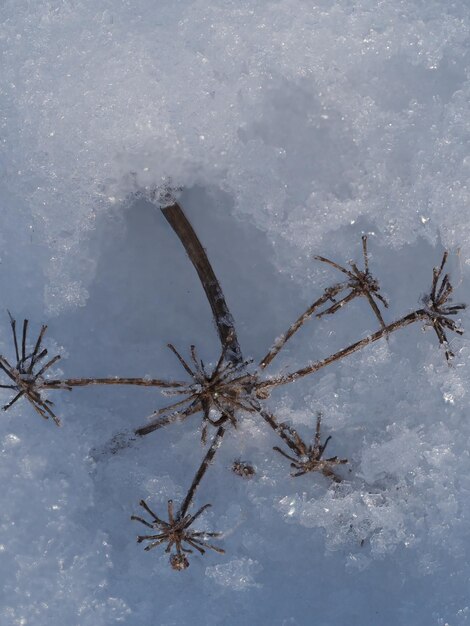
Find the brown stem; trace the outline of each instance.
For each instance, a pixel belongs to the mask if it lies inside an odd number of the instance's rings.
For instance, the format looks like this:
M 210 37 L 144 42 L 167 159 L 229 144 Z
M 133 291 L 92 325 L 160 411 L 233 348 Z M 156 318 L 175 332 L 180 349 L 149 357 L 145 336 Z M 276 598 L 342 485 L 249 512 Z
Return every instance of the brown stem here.
M 220 284 L 215 274 L 204 249 L 193 228 L 178 203 L 161 209 L 163 214 L 179 238 L 196 270 L 210 304 L 222 347 L 229 345 L 229 357 L 237 363 L 242 361 L 241 352 L 234 325 L 234 321 L 228 307 Z
M 260 361 L 260 368 L 263 369 L 268 366 L 291 337 L 294 333 L 298 331 L 301 327 L 313 314 L 317 309 L 330 300 L 344 288 L 344 284 L 338 284 L 329 289 L 304 312 L 275 343 L 265 357 Z
M 221 441 L 226 431 L 224 427 L 220 426 L 217 431 L 211 444 L 196 473 L 178 514 L 180 518 L 184 517 L 190 507 L 197 489 L 203 477 L 210 465 L 215 455 L 217 450 L 220 446 Z
M 182 421 L 200 411 L 201 407 L 197 402 L 192 402 L 184 411 L 176 411 L 166 416 L 157 418 L 143 427 L 136 429 L 133 433 L 142 437 L 171 423 L 178 421 Z
M 165 388 L 182 387 L 187 384 L 179 381 L 166 381 L 159 379 L 135 378 L 130 378 L 112 377 L 110 378 L 79 378 L 46 380 L 41 383 L 41 388 L 60 389 L 65 389 L 73 387 L 80 387 L 92 385 L 132 385 L 152 387 L 160 387 Z
M 205 251 L 193 228 L 178 203 L 161 209 L 163 214 L 179 238 L 196 270 L 211 307 L 223 351 L 226 351 L 227 358 L 235 365 L 243 362 L 242 352 L 237 337 L 234 321 L 227 304 L 220 284 L 215 274 Z M 201 481 L 214 457 L 222 439 L 225 433 L 225 428 L 220 426 L 194 478 L 179 512 L 180 517 L 185 515 L 191 504 L 197 489 Z
M 401 328 L 405 327 L 420 320 L 427 319 L 430 315 L 423 309 L 419 309 L 392 323 L 376 332 L 320 361 L 315 362 L 292 373 L 259 383 L 257 389 L 264 388 L 275 387 L 289 383 L 319 370 L 326 366 L 347 356 Z

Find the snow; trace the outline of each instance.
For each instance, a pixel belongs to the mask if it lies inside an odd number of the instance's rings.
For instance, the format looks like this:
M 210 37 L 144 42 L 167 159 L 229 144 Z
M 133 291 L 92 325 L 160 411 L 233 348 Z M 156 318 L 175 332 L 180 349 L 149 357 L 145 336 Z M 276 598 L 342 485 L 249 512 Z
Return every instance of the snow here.
M 469 7 L 467 1 L 289 0 L 220 0 L 48 1 L 4 0 L 0 17 L 0 166 L 0 290 L 5 313 L 0 318 L 0 354 L 13 357 L 7 307 L 17 319 L 30 318 L 32 336 L 47 322 L 46 348 L 64 357 L 54 368 L 54 377 L 117 376 L 182 377 L 180 366 L 165 344 L 171 342 L 185 354 L 193 342 L 206 362 L 216 363 L 220 348 L 203 291 L 181 245 L 152 199 L 155 188 L 170 183 L 206 248 L 234 316 L 244 356 L 259 361 L 286 327 L 339 276 L 334 269 L 312 260 L 316 253 L 341 262 L 361 261 L 361 235 L 368 232 L 371 268 L 390 304 L 385 317 L 391 322 L 419 306 L 445 249 L 450 251 L 449 264 L 457 302 L 469 300 L 470 250 L 469 188 L 470 152 Z M 319 472 L 292 479 L 288 461 L 271 450 L 279 440 L 252 414 L 227 435 L 194 505 L 213 504 L 198 521 L 200 529 L 221 531 L 224 554 L 195 555 L 185 573 L 172 572 L 163 549 L 146 552 L 134 540 L 141 529 L 130 518 L 142 497 L 163 516 L 168 498 L 181 501 L 203 455 L 198 417 L 170 426 L 112 455 L 105 453 L 110 437 L 145 424 L 145 417 L 169 401 L 152 389 L 92 388 L 50 393 L 64 427 L 40 419 L 29 404 L 21 400 L 2 416 L 0 439 L 3 496 L 0 522 L 1 624 L 6 626 L 211 625 L 215 624 L 457 626 L 469 623 L 470 504 L 469 346 L 467 336 L 453 336 L 454 364 L 449 368 L 433 331 L 415 324 L 318 373 L 274 392 L 267 406 L 311 440 L 317 410 L 323 411 L 323 436 L 332 435 L 327 454 L 350 460 L 338 470 L 346 480 L 334 486 Z M 310 322 L 294 337 L 269 369 L 269 374 L 289 372 L 360 339 L 378 327 L 366 300 L 360 297 L 333 316 Z M 229 471 L 238 457 L 256 467 L 256 476 L 246 481 Z

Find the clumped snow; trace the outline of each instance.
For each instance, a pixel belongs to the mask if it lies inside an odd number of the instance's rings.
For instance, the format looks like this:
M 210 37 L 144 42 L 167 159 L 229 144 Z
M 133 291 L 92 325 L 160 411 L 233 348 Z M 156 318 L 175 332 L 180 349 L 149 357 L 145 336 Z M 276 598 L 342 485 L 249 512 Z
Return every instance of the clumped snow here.
M 360 234 L 369 233 L 371 267 L 391 305 L 385 316 L 390 322 L 413 309 L 430 286 L 433 269 L 447 248 L 456 301 L 469 301 L 470 245 L 469 193 L 470 155 L 469 5 L 466 1 L 290 0 L 268 1 L 189 0 L 150 2 L 4 0 L 0 14 L 0 166 L 0 284 L 3 306 L 36 329 L 48 322 L 47 348 L 64 356 L 53 375 L 182 377 L 177 362 L 165 346 L 170 341 L 184 352 L 194 342 L 205 361 L 215 363 L 220 349 L 204 294 L 178 240 L 151 199 L 155 188 L 167 183 L 180 189 L 180 200 L 208 252 L 234 315 L 244 355 L 259 361 L 277 336 L 339 276 L 311 258 L 317 253 L 342 262 L 361 259 Z M 470 504 L 469 338 L 453 336 L 454 365 L 448 368 L 433 331 L 415 324 L 327 369 L 274 393 L 268 404 L 280 419 L 292 422 L 307 439 L 313 436 L 316 410 L 324 412 L 324 436 L 333 435 L 327 452 L 350 461 L 339 470 L 346 480 L 336 487 L 318 473 L 292 479 L 288 462 L 271 450 L 279 441 L 252 415 L 226 437 L 194 505 L 213 504 L 200 521 L 201 528 L 222 531 L 225 555 L 194 556 L 186 573 L 173 573 L 163 550 L 146 553 L 134 540 L 140 529 L 130 519 L 142 497 L 164 515 L 167 499 L 182 499 L 203 454 L 197 417 L 155 433 L 132 447 L 107 456 L 103 446 L 114 434 L 140 426 L 165 400 L 155 390 L 95 388 L 50 394 L 64 427 L 43 421 L 22 401 L 2 416 L 0 468 L 3 490 L 0 524 L 1 624 L 6 626 L 211 625 L 252 624 L 342 626 L 461 626 L 470 622 Z M 288 345 L 269 372 L 289 371 L 343 347 L 376 329 L 378 323 L 362 298 L 330 317 L 311 322 Z M 235 457 L 252 463 L 258 473 L 245 481 L 229 471 Z M 0 325 L 0 354 L 13 355 L 6 310 Z

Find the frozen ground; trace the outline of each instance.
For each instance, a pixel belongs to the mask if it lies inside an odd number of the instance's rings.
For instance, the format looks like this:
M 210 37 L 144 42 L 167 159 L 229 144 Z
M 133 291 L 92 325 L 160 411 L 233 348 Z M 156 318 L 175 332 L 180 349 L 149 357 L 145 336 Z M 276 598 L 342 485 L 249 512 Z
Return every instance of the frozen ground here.
M 391 304 L 386 317 L 390 322 L 413 309 L 430 284 L 433 269 L 447 247 L 457 300 L 470 301 L 470 220 L 469 201 L 470 147 L 469 6 L 467 1 L 291 0 L 51 1 L 3 0 L 0 10 L 0 167 L 0 290 L 4 312 L 0 330 L 0 353 L 13 357 L 6 308 L 18 318 L 29 317 L 34 330 L 48 322 L 48 347 L 64 355 L 54 374 L 66 376 L 182 376 L 166 342 L 185 350 L 193 342 L 207 361 L 217 361 L 219 346 L 205 297 L 184 251 L 158 209 L 148 201 L 150 189 L 169 180 L 183 189 L 180 200 L 208 251 L 234 315 L 244 354 L 260 360 L 274 339 L 338 276 L 313 261 L 313 255 L 360 260 L 360 234 L 369 233 L 372 268 Z M 196 506 L 213 503 L 200 525 L 224 532 L 225 555 L 195 556 L 187 572 L 173 573 L 162 550 L 146 553 L 134 542 L 140 527 L 129 519 L 143 496 L 159 512 L 169 498 L 182 499 L 202 455 L 197 417 L 149 436 L 137 445 L 111 456 L 102 454 L 102 445 L 118 431 L 142 425 L 146 416 L 166 401 L 155 390 L 99 388 L 52 394 L 63 428 L 42 420 L 22 401 L 2 416 L 0 432 L 2 493 L 0 528 L 0 626 L 154 626 L 267 624 L 275 626 L 461 626 L 470 622 L 470 497 L 469 346 L 467 336 L 453 338 L 454 365 L 449 369 L 433 333 L 414 325 L 330 368 L 274 394 L 269 407 L 308 437 L 318 409 L 324 411 L 324 431 L 333 437 L 328 451 L 349 459 L 341 486 L 333 486 L 319 473 L 291 479 L 287 462 L 271 450 L 276 437 L 253 417 L 246 417 L 237 431 L 230 432 L 197 496 Z M 271 371 L 290 371 L 375 331 L 378 324 L 364 301 L 359 299 L 333 317 L 309 323 L 288 346 Z M 244 481 L 229 471 L 237 456 L 252 462 L 258 470 L 254 480 Z

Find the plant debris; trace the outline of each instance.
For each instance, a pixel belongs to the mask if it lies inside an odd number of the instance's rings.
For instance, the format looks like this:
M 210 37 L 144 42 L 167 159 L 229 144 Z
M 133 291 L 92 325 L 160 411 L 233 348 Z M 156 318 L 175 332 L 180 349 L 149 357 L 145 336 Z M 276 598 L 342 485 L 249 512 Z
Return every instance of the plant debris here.
M 48 379 L 43 376 L 60 358 L 59 354 L 42 365 L 48 351 L 41 346 L 47 327 L 43 325 L 31 353 L 27 347 L 28 320 L 24 320 L 20 348 L 14 318 L 10 318 L 16 361 L 13 367 L 5 357 L 0 355 L 0 367 L 10 380 L 0 388 L 14 390 L 15 396 L 3 407 L 6 411 L 22 397 L 26 397 L 40 415 L 47 420 L 50 416 L 58 426 L 61 422 L 51 409 L 53 403 L 41 395 L 47 390 L 65 390 L 92 385 L 132 385 L 162 388 L 164 394 L 178 398 L 173 403 L 154 412 L 144 426 L 137 428 L 131 436 L 119 432 L 112 440 L 108 450 L 114 454 L 136 439 L 177 421 L 185 420 L 196 414 L 202 414 L 201 441 L 205 446 L 209 427 L 214 427 L 216 431 L 183 501 L 176 514 L 172 500 L 168 501 L 168 522 L 159 518 L 142 499 L 140 504 L 152 518 L 150 522 L 136 515 L 131 518 L 158 532 L 154 534 L 138 536 L 138 543 L 148 541 L 147 551 L 164 544 L 174 570 L 184 570 L 189 566 L 188 555 L 195 550 L 203 555 L 207 549 L 223 554 L 223 549 L 206 542 L 207 538 L 220 537 L 222 533 L 191 530 L 193 523 L 211 504 L 204 505 L 192 515 L 188 513 L 200 484 L 221 445 L 228 428 L 236 427 L 243 414 L 258 415 L 287 446 L 288 452 L 275 445 L 274 450 L 291 462 L 292 476 L 297 477 L 318 471 L 336 484 L 342 480 L 336 469 L 348 461 L 335 456 L 323 458 L 331 435 L 321 444 L 321 413 L 317 413 L 316 426 L 312 444 L 307 444 L 291 425 L 280 422 L 266 405 L 272 390 L 314 373 L 415 322 L 421 322 L 433 328 L 449 362 L 453 355 L 447 336 L 449 331 L 462 335 L 463 331 L 451 317 L 466 309 L 464 304 L 451 304 L 452 285 L 448 274 L 443 275 L 448 253 L 444 253 L 440 266 L 434 269 L 430 293 L 423 300 L 423 306 L 391 323 L 386 323 L 378 305 L 388 306 L 388 302 L 380 293 L 379 283 L 370 271 L 366 236 L 362 237 L 363 271 L 352 261 L 349 269 L 320 255 L 314 258 L 340 271 L 347 279 L 325 289 L 323 293 L 275 342 L 256 368 L 251 367 L 251 361 L 244 359 L 237 337 L 235 324 L 218 281 L 202 245 L 180 206 L 176 202 L 160 209 L 182 243 L 197 272 L 211 307 L 221 344 L 221 353 L 215 366 L 212 370 L 200 359 L 194 346 L 190 346 L 189 359 L 185 359 L 171 343 L 167 345 L 179 361 L 188 378 L 183 381 L 141 378 L 86 378 Z M 365 297 L 380 326 L 379 330 L 325 358 L 288 373 L 272 377 L 264 375 L 264 371 L 277 356 L 290 338 L 314 315 L 318 318 L 334 314 L 357 297 Z M 238 459 L 233 463 L 232 472 L 250 479 L 256 472 L 251 465 Z

